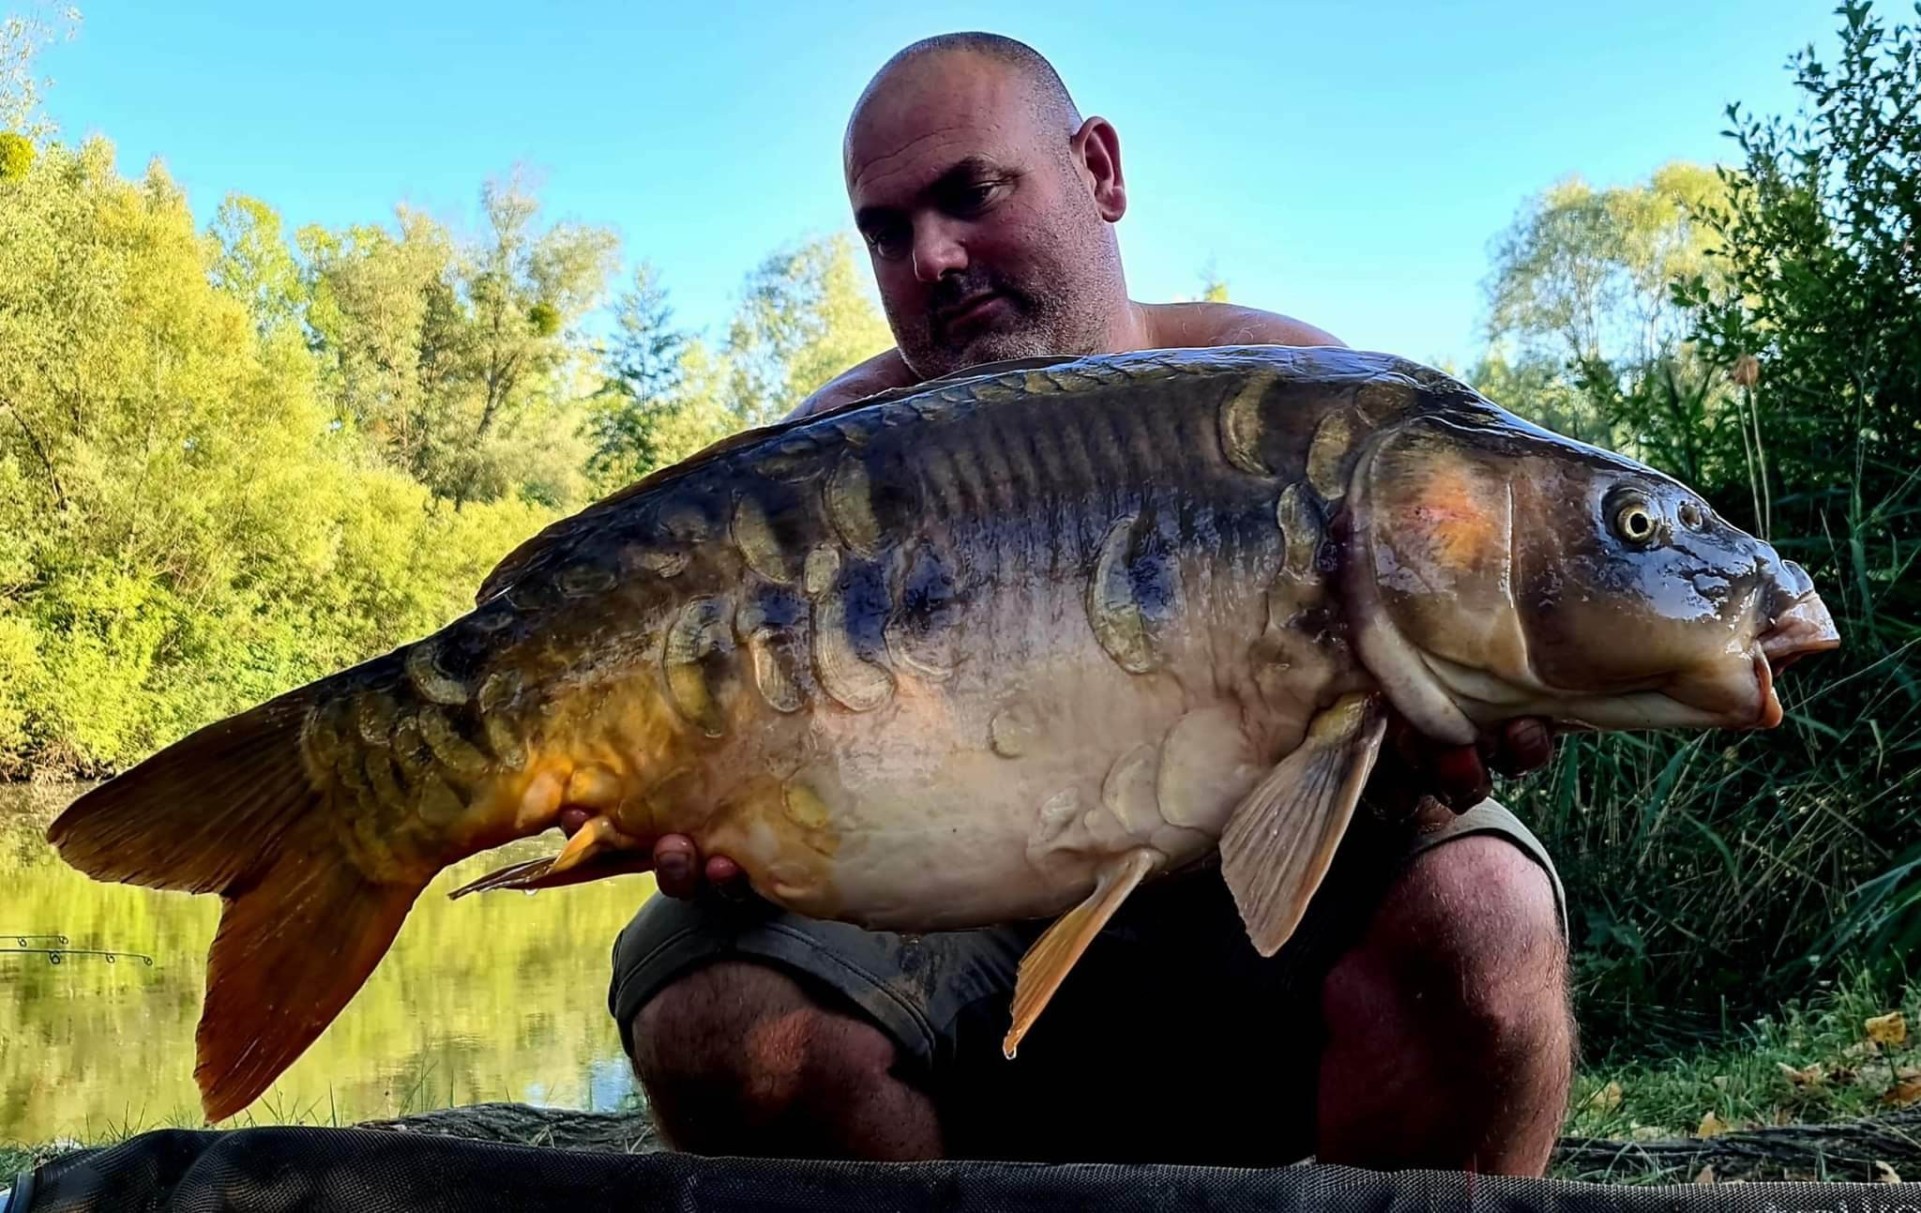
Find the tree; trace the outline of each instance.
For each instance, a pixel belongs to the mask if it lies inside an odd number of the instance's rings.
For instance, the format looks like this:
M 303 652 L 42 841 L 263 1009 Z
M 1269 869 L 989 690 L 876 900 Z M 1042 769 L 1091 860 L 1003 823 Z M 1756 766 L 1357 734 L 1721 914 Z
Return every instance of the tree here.
M 743 424 L 756 425 L 779 419 L 830 378 L 892 345 L 892 336 L 882 315 L 863 290 L 864 282 L 850 237 L 840 234 L 791 246 L 770 256 L 749 276 L 742 302 L 729 331 L 725 352 L 731 366 L 732 408 Z
M 452 235 L 431 218 L 399 207 L 395 233 L 376 225 L 357 225 L 338 232 L 309 226 L 298 236 L 310 298 L 308 319 L 327 397 L 333 403 L 337 419 L 354 434 L 362 435 L 383 461 L 432 486 L 444 481 L 444 450 L 454 440 L 448 415 L 453 406 L 442 386 L 459 362 L 460 327 L 453 321 L 454 251 Z
M 618 241 L 609 230 L 565 222 L 538 234 L 532 229 L 539 202 L 516 173 L 505 182 L 488 182 L 482 194 L 488 238 L 462 258 L 461 289 L 470 360 L 467 372 L 477 397 L 470 409 L 472 427 L 458 451 L 452 496 L 457 507 L 469 498 L 496 499 L 510 489 L 512 466 L 525 467 L 524 452 L 511 449 L 518 431 L 538 428 L 571 403 L 569 372 L 584 370 L 586 353 L 573 326 L 600 300 L 613 270 Z
M 369 439 L 386 459 L 455 505 L 523 496 L 560 509 L 577 501 L 587 488 L 582 472 L 590 453 L 580 435 L 582 402 L 594 392 L 595 356 L 579 325 L 603 295 L 614 268 L 618 241 L 605 229 L 565 223 L 538 230 L 539 201 L 517 176 L 487 184 L 482 191 L 484 234 L 466 242 L 426 215 L 400 208 L 397 233 L 371 225 L 336 233 L 310 228 L 301 236 L 311 287 L 310 321 L 331 392 L 342 403 L 342 419 Z
M 299 265 L 283 236 L 280 215 L 262 201 L 236 194 L 224 200 L 209 228 L 219 250 L 211 273 L 214 285 L 243 302 L 262 338 L 294 335 L 303 323 L 308 294 Z
M 39 112 L 39 97 L 47 82 L 36 74 L 35 59 L 39 50 L 55 41 L 62 27 L 70 40 L 73 36 L 81 19 L 78 8 L 67 7 L 50 16 L 15 13 L 0 17 L 0 132 L 11 132 L 31 140 L 43 138 L 51 133 L 51 126 Z
M 652 264 L 643 261 L 634 272 L 632 286 L 616 300 L 614 340 L 603 354 L 607 375 L 601 392 L 593 399 L 588 424 L 594 447 L 588 471 L 601 493 L 618 489 L 661 464 L 662 428 L 684 402 L 682 390 L 686 379 L 683 358 L 689 347 L 690 335 L 674 326 L 667 295 Z
M 1710 168 L 1675 162 L 1658 169 L 1646 184 L 1597 190 L 1575 175 L 1533 197 L 1495 243 L 1493 272 L 1484 286 L 1490 307 L 1485 330 L 1490 341 L 1514 340 L 1523 358 L 1544 357 L 1563 364 L 1598 359 L 1615 364 L 1648 362 L 1683 336 L 1688 317 L 1670 296 L 1670 284 L 1681 276 L 1711 273 L 1710 253 L 1717 237 L 1701 220 L 1723 195 L 1722 179 Z
M 1676 277 L 1668 301 L 1679 339 L 1655 359 L 1605 348 L 1568 379 L 1627 446 L 1682 477 L 1722 515 L 1803 566 L 1838 624 L 1842 648 L 1797 667 L 1778 684 L 1787 715 L 1780 729 L 1712 742 L 1675 736 L 1566 738 L 1553 769 L 1512 798 L 1562 864 L 1572 904 L 1589 906 L 1588 942 L 1581 957 L 1584 1028 L 1596 1003 L 1611 1003 L 1634 1039 L 1647 1037 L 1650 1003 L 1668 1018 L 1728 1023 L 1861 964 L 1897 982 L 1921 941 L 1921 855 L 1914 824 L 1921 809 L 1921 579 L 1915 575 L 1921 544 L 1921 274 L 1914 248 L 1921 217 L 1921 29 L 1876 20 L 1868 2 L 1842 4 L 1838 53 L 1827 62 L 1810 47 L 1790 60 L 1802 103 L 1798 118 L 1758 120 L 1731 106 L 1729 132 L 1741 154 L 1687 209 L 1690 240 L 1633 244 L 1614 217 L 1596 223 L 1607 258 L 1566 256 L 1552 264 L 1601 266 L 1629 299 L 1623 316 L 1638 326 L 1662 265 Z M 1536 326 L 1568 353 L 1595 348 L 1547 322 Z

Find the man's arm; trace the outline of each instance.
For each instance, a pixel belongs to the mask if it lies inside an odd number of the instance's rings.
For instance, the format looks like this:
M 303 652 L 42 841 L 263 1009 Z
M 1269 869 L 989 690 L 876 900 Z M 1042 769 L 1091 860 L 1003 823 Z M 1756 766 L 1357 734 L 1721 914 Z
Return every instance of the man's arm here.
M 1342 341 L 1316 326 L 1276 313 L 1233 304 L 1196 302 L 1145 306 L 1151 345 L 1167 348 L 1187 348 L 1242 344 L 1275 344 L 1297 346 L 1346 346 Z
M 896 348 L 891 348 L 845 371 L 817 389 L 790 413 L 787 419 L 794 419 L 832 411 L 879 392 L 912 385 L 920 380 L 907 366 Z

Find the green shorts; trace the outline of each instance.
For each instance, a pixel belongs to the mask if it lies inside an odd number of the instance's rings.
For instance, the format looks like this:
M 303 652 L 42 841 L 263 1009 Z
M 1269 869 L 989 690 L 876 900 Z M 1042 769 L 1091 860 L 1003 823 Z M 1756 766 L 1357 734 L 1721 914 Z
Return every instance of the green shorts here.
M 1084 953 L 1010 1062 L 1001 1053 L 1018 962 L 1048 921 L 906 936 L 796 916 L 757 900 L 651 898 L 615 941 L 609 1007 L 630 1055 L 634 1017 L 656 992 L 706 962 L 737 958 L 766 963 L 792 976 L 825 1004 L 867 1018 L 894 1040 L 899 1074 L 935 1100 L 950 1157 L 1089 1161 L 1139 1159 L 1219 1165 L 1275 1165 L 1311 1155 L 1321 1038 L 1320 986 L 1337 959 L 1357 941 L 1392 881 L 1417 855 L 1453 839 L 1484 833 L 1510 840 L 1549 874 L 1566 938 L 1566 898 L 1552 862 L 1535 836 L 1502 806 L 1489 800 L 1464 813 L 1393 825 L 1358 812 L 1300 926 L 1275 957 L 1264 959 L 1253 949 L 1216 862 L 1142 886 Z M 1257 1098 L 1259 1115 L 1227 1105 Z

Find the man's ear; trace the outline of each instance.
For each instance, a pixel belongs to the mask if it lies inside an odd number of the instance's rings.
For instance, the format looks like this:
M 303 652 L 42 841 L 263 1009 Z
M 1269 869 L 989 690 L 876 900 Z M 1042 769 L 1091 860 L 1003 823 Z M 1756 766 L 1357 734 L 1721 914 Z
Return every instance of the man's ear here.
M 1070 141 L 1077 160 L 1086 175 L 1092 198 L 1103 219 L 1110 223 L 1117 222 L 1126 210 L 1126 196 L 1117 131 L 1105 119 L 1096 116 L 1086 119 Z

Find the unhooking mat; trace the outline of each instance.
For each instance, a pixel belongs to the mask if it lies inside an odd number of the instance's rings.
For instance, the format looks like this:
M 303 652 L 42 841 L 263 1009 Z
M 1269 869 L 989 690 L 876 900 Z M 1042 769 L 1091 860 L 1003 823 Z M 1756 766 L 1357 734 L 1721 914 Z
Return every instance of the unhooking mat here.
M 1425 1171 L 1385 1173 L 1322 1164 L 1243 1170 L 1188 1166 L 953 1162 L 899 1164 L 706 1158 L 674 1153 L 620 1154 L 514 1146 L 364 1129 L 258 1128 L 232 1131 L 156 1130 L 114 1145 L 64 1156 L 20 1177 L 0 1213 L 76 1213 L 94 1210 L 266 1213 L 318 1210 L 362 1213 L 676 1211 L 787 1211 L 806 1213 L 931 1210 L 972 1213 L 1078 1209 L 1306 1213 L 1506 1213 L 1524 1210 L 1591 1213 L 1921 1213 L 1921 1184 L 1754 1184 L 1636 1188 Z

